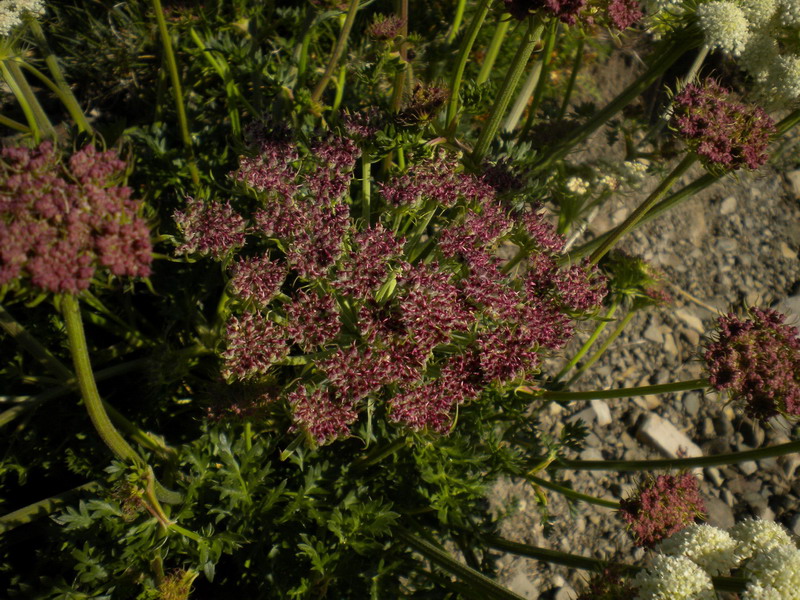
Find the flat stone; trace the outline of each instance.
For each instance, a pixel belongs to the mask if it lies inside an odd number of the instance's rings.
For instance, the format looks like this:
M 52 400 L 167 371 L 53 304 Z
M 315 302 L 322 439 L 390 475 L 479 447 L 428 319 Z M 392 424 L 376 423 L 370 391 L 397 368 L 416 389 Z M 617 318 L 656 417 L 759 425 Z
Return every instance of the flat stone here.
M 699 393 L 695 391 L 684 393 L 682 400 L 684 408 L 690 416 L 694 417 L 698 414 L 701 404 L 701 397 Z
M 535 585 L 531 582 L 521 568 L 516 571 L 516 572 L 512 578 L 508 581 L 507 586 L 511 591 L 527 599 L 534 599 L 539 597 L 539 591 Z
M 786 478 L 790 480 L 793 479 L 797 470 L 800 466 L 800 456 L 794 454 L 783 457 L 783 471 Z
M 786 177 L 789 188 L 796 198 L 800 198 L 800 170 L 797 170 L 786 173 Z
M 800 536 L 800 513 L 794 515 L 789 524 L 789 527 L 792 533 L 796 536 Z
M 754 461 L 746 461 L 738 464 L 739 469 L 746 475 L 751 475 L 758 471 L 758 464 Z
M 734 526 L 735 522 L 734 516 L 732 508 L 723 501 L 716 497 L 710 496 L 705 499 L 705 505 L 707 518 L 707 522 L 711 525 L 726 530 Z
M 674 338 L 672 334 L 664 334 L 663 348 L 665 352 L 671 355 L 677 355 L 678 349 Z
M 688 310 L 682 308 L 676 310 L 674 313 L 675 317 L 680 320 L 690 328 L 701 334 L 704 333 L 705 329 L 701 319 L 687 311 Z
M 590 407 L 595 415 L 597 424 L 600 426 L 606 426 L 612 423 L 612 419 L 610 410 L 608 404 L 602 400 L 596 399 L 590 400 Z
M 798 257 L 798 253 L 794 250 L 793 251 L 785 241 L 781 241 L 779 245 L 780 252 L 783 257 L 789 260 L 795 259 Z
M 720 213 L 723 215 L 729 215 L 735 212 L 737 204 L 736 198 L 734 196 L 730 196 L 723 201 L 720 206 Z
M 644 330 L 643 337 L 649 341 L 653 342 L 657 345 L 661 345 L 663 341 L 663 337 L 660 330 L 658 326 L 651 322 L 651 324 Z
M 790 313 L 800 318 L 800 294 L 796 294 L 796 295 L 785 298 L 776 303 L 773 308 L 778 311 L 787 315 Z
M 565 586 L 558 589 L 554 595 L 552 600 L 574 600 L 577 596 L 576 592 L 571 586 Z
M 713 467 L 704 467 L 704 473 L 707 479 L 712 482 L 715 487 L 720 487 L 724 484 L 724 479 L 717 468 Z
M 580 454 L 581 460 L 604 460 L 601 450 L 597 448 L 585 448 Z
M 654 448 L 667 457 L 676 458 L 680 455 L 691 457 L 697 457 L 702 456 L 702 451 L 697 445 L 671 423 L 658 415 L 652 413 L 642 416 L 636 432 L 637 439 Z
M 583 421 L 587 427 L 591 427 L 595 421 L 597 416 L 595 412 L 591 407 L 588 407 L 571 416 L 566 420 L 570 423 L 574 423 L 579 421 Z

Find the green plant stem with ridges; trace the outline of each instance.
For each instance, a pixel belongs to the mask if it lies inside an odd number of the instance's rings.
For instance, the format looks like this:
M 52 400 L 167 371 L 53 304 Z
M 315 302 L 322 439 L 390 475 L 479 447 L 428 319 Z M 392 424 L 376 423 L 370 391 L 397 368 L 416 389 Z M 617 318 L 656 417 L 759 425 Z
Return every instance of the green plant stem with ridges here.
M 457 577 L 459 581 L 466 583 L 475 591 L 475 598 L 488 598 L 500 600 L 521 600 L 522 597 L 501 586 L 481 573 L 456 560 L 442 549 L 401 527 L 396 527 L 393 532 L 397 538 L 418 552 L 433 563 Z
M 13 60 L 8 63 L 9 70 L 15 79 L 31 108 L 42 132 L 47 136 L 56 137 L 55 131 L 47 115 L 38 100 L 34 92 L 16 60 Z
M 581 37 L 575 52 L 572 69 L 564 95 L 562 103 L 559 111 L 558 120 L 561 121 L 566 114 L 578 74 L 582 65 L 584 50 L 585 38 Z
M 26 98 L 22 90 L 15 80 L 5 61 L 0 61 L 0 71 L 6 83 L 18 102 L 28 123 L 29 128 L 34 138 L 34 142 L 39 143 L 42 137 L 41 131 L 32 108 L 28 103 Z
M 535 46 L 540 40 L 544 25 L 541 21 L 532 16 L 528 20 L 528 27 L 501 86 L 488 120 L 484 126 L 471 154 L 472 161 L 476 164 L 480 164 L 494 139 L 501 122 L 519 81 L 527 65 L 530 56 Z
M 332 105 L 332 111 L 337 112 L 342 101 L 344 93 L 346 82 L 346 76 L 347 70 L 345 66 L 341 66 L 339 72 L 339 74 L 336 80 L 336 90 L 333 104 Z
M 566 388 L 575 383 L 605 352 L 610 346 L 621 334 L 635 314 L 635 311 L 631 310 L 620 321 L 615 329 L 601 345 L 598 349 L 573 375 L 566 383 Z
M 523 83 L 509 112 L 503 125 L 503 131 L 508 132 L 513 131 L 517 125 L 532 95 L 540 82 L 543 68 L 543 61 L 544 54 L 537 60 L 536 60 L 527 77 Z
M 521 388 L 517 390 L 517 394 L 528 395 L 541 399 L 564 402 L 583 400 L 623 398 L 681 392 L 708 388 L 710 384 L 707 378 L 699 378 L 697 379 L 654 385 L 612 389 L 573 392 L 567 391 L 545 391 L 530 393 Z
M 657 470 L 661 469 L 670 470 L 678 470 L 727 465 L 778 457 L 800 452 L 800 441 L 793 441 L 788 443 L 756 449 L 712 456 L 669 459 L 653 459 L 629 461 L 619 460 L 584 461 L 559 458 L 551 464 L 549 468 L 580 470 L 594 470 L 628 472 Z
M 447 109 L 446 124 L 448 131 L 454 133 L 457 126 L 459 103 L 459 94 L 464 72 L 473 46 L 482 25 L 488 13 L 492 0 L 481 0 L 473 16 L 469 26 L 462 40 L 455 68 L 450 83 L 450 96 Z
M 446 44 L 451 44 L 455 39 L 457 35 L 463 19 L 466 4 L 466 0 L 457 0 L 456 13 L 455 13 L 451 27 L 446 39 Z
M 611 509 L 617 510 L 621 507 L 618 501 L 608 500 L 581 493 L 569 488 L 547 480 L 542 479 L 533 475 L 528 475 L 524 478 L 532 483 L 558 493 L 573 500 L 581 501 Z
M 632 230 L 638 223 L 667 193 L 698 159 L 696 154 L 689 152 L 658 186 L 626 219 L 590 256 L 590 262 L 595 265 L 621 238 Z
M 536 166 L 536 170 L 546 170 L 555 162 L 565 157 L 578 144 L 604 125 L 615 115 L 639 96 L 649 87 L 673 64 L 686 52 L 700 44 L 703 39 L 699 36 L 689 36 L 685 35 L 676 35 L 677 39 L 663 52 L 657 51 L 653 54 L 657 57 L 651 66 L 642 75 L 601 110 L 570 134 L 566 136 L 565 140 L 550 152 L 543 161 Z
M 366 152 L 361 156 L 362 168 L 362 218 L 364 221 L 364 229 L 369 228 L 371 223 L 371 166 L 370 157 Z
M 605 329 L 614 315 L 619 306 L 619 302 L 615 300 L 611 305 L 588 339 L 584 343 L 578 351 L 572 358 L 559 372 L 552 381 L 557 382 L 565 376 L 589 350 Z
M 558 35 L 559 25 L 559 21 L 553 21 L 550 26 L 548 32 L 542 52 L 541 65 L 541 70 L 529 109 L 525 124 L 524 124 L 520 138 L 523 138 L 527 136 L 535 121 L 537 113 L 543 97 L 545 89 L 548 83 L 550 66 L 552 61 L 552 54 Z
M 60 92 L 56 92 L 80 131 L 85 132 L 91 132 L 92 128 L 66 80 L 60 67 L 56 56 L 52 51 L 49 45 L 42 29 L 37 19 L 33 18 L 28 18 L 27 23 L 45 60 L 45 62 Z
M 354 22 L 359 5 L 359 0 L 350 0 L 350 2 L 343 25 L 331 56 L 322 77 L 317 84 L 312 92 L 311 99 L 313 103 L 318 104 L 329 82 L 346 47 L 348 38 Z
M 485 536 L 480 539 L 490 547 L 500 550 L 550 563 L 586 570 L 599 571 L 605 567 L 612 566 L 620 569 L 628 575 L 632 575 L 641 570 L 643 567 L 618 563 L 610 564 L 606 561 L 529 545 L 509 540 L 496 536 Z M 748 580 L 741 577 L 711 577 L 715 588 L 717 591 L 740 592 L 744 590 Z
M 192 141 L 189 129 L 181 84 L 170 35 L 160 0 L 152 0 L 152 2 L 163 47 L 165 61 L 169 72 L 175 106 L 177 114 L 182 140 L 187 156 L 187 162 L 193 183 L 196 187 L 200 185 L 200 176 L 195 160 Z
M 484 57 L 483 63 L 475 82 L 479 85 L 484 83 L 488 80 L 503 42 L 505 38 L 511 23 L 511 17 L 508 13 L 504 13 L 500 18 Z
M 53 513 L 62 507 L 71 502 L 85 492 L 94 492 L 100 489 L 98 482 L 92 481 L 62 493 L 36 502 L 4 515 L 0 516 L 0 535 L 26 524 L 34 522 Z

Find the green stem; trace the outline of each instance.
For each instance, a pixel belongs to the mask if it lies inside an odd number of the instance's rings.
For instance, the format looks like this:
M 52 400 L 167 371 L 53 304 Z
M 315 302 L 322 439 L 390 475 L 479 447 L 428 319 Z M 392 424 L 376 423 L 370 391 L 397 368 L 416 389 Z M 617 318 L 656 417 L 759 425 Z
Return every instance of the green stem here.
M 671 188 L 697 160 L 696 154 L 690 152 L 684 158 L 659 185 L 627 218 L 590 256 L 591 264 L 597 264 L 602 257 L 625 235 L 632 230 L 648 211 L 656 205 Z
M 362 161 L 362 217 L 365 229 L 370 227 L 371 221 L 371 164 L 369 155 L 365 152 L 361 157 Z
M 196 187 L 200 185 L 200 177 L 195 160 L 181 84 L 171 38 L 163 12 L 160 0 L 152 0 L 154 10 L 162 43 L 165 59 L 170 77 L 173 94 L 182 140 L 187 156 L 187 161 L 193 183 Z
M 39 501 L 4 515 L 0 517 L 0 536 L 20 526 L 34 522 L 53 513 L 85 492 L 93 492 L 100 489 L 98 482 L 92 481 L 57 495 Z
M 522 131 L 521 138 L 526 136 L 535 122 L 537 112 L 542 100 L 548 81 L 551 61 L 553 50 L 558 34 L 559 23 L 555 20 L 550 27 L 543 51 L 542 60 L 541 59 L 542 66 L 541 73 L 539 77 L 529 109 L 527 118 Z
M 680 392 L 702 389 L 709 387 L 709 381 L 705 378 L 696 379 L 663 384 L 612 389 L 574 392 L 563 391 L 548 391 L 530 394 L 536 398 L 563 402 L 582 400 L 623 398 Z M 517 389 L 518 394 L 529 395 L 526 391 Z
M 338 109 L 341 103 L 343 98 L 346 81 L 346 75 L 347 71 L 345 65 L 340 68 L 339 74 L 336 81 L 336 91 L 333 104 L 332 105 L 332 111 L 334 112 L 338 111 Z
M 566 553 L 511 541 L 497 536 L 484 536 L 481 541 L 493 548 L 547 562 L 585 570 L 592 570 L 597 571 L 609 566 L 608 561 L 595 559 L 578 555 Z M 712 577 L 713 585 L 718 591 L 739 592 L 744 590 L 748 580 L 741 577 Z M 631 576 L 642 569 L 642 567 L 620 563 L 612 564 Z
M 16 130 L 26 134 L 31 132 L 30 128 L 19 122 L 10 118 L 0 115 L 0 124 L 8 128 Z
M 561 121 L 564 117 L 568 108 L 569 104 L 574 88 L 577 77 L 581 67 L 584 53 L 584 48 L 585 38 L 581 37 L 578 43 L 570 76 L 561 106 L 559 111 L 558 120 Z
M 620 303 L 616 299 L 609 308 L 590 336 L 573 357 L 552 380 L 557 383 L 566 373 L 570 371 L 587 352 L 596 341 L 612 319 Z
M 624 90 L 605 107 L 572 133 L 537 165 L 537 170 L 544 170 L 568 154 L 574 146 L 584 140 L 605 124 L 618 112 L 638 97 L 649 87 L 673 64 L 685 53 L 700 44 L 703 39 L 699 36 L 688 37 L 680 34 L 676 38 L 671 38 L 665 51 L 658 50 L 653 54 L 657 57 L 651 66 L 640 77 Z
M 50 136 L 55 137 L 55 131 L 50 121 L 29 84 L 17 61 L 13 60 L 8 62 L 8 69 L 14 78 L 32 110 L 42 132 Z
M 142 459 L 124 439 L 112 424 L 100 398 L 92 370 L 81 317 L 79 303 L 75 296 L 68 294 L 61 297 L 63 315 L 65 320 L 70 351 L 73 357 L 79 388 L 91 420 L 100 437 L 112 452 L 121 460 L 143 465 Z
M 529 475 L 524 477 L 531 482 L 542 487 L 552 490 L 566 497 L 577 501 L 581 501 L 600 506 L 616 510 L 620 509 L 620 503 L 617 501 L 608 500 L 581 493 L 569 488 L 547 480 L 542 479 L 533 475 Z
M 450 96 L 447 110 L 446 121 L 448 130 L 454 132 L 457 125 L 459 102 L 459 94 L 464 72 L 473 46 L 482 25 L 487 15 L 493 0 L 481 0 L 473 16 L 469 26 L 462 40 L 456 64 L 450 84 Z
M 40 128 L 33 111 L 26 98 L 23 92 L 6 65 L 6 61 L 0 61 L 0 72 L 9 88 L 17 100 L 27 121 L 35 142 L 38 143 L 42 137 Z
M 244 427 L 245 449 L 249 452 L 252 448 L 252 425 L 250 421 L 246 421 Z
M 500 18 L 499 22 L 488 47 L 480 70 L 476 80 L 478 85 L 485 83 L 488 79 L 508 30 L 511 23 L 511 17 L 508 13 L 504 13 Z
M 539 40 L 544 27 L 544 23 L 533 17 L 529 17 L 527 30 L 514 57 L 511 65 L 502 84 L 488 120 L 481 132 L 472 153 L 472 159 L 475 164 L 480 164 L 494 139 L 497 131 L 532 52 Z
M 446 41 L 447 44 L 451 44 L 455 40 L 463 18 L 466 4 L 466 0 L 458 0 L 458 2 L 451 28 L 447 36 Z
M 66 80 L 60 67 L 56 56 L 52 51 L 37 18 L 28 18 L 27 23 L 45 60 L 47 66 L 57 85 L 58 90 L 57 94 L 81 132 L 91 132 L 92 128 Z
M 584 461 L 559 458 L 549 466 L 552 468 L 580 470 L 625 471 L 646 471 L 662 469 L 674 469 L 678 470 L 735 464 L 745 462 L 778 457 L 800 452 L 800 441 L 794 441 L 783 444 L 751 450 L 718 455 L 687 458 L 665 459 L 650 459 L 629 461 L 619 460 Z
M 349 35 L 353 25 L 359 4 L 359 0 L 350 0 L 349 8 L 347 13 L 338 38 L 324 73 L 322 77 L 315 87 L 312 93 L 311 99 L 314 104 L 318 104 L 330 80 L 345 49 Z
M 433 563 L 454 575 L 461 581 L 466 583 L 474 589 L 477 597 L 479 592 L 481 597 L 488 597 L 494 599 L 522 600 L 522 597 L 501 586 L 481 573 L 457 561 L 446 552 L 401 527 L 397 527 L 393 530 L 398 538 Z
M 636 313 L 631 309 L 619 323 L 615 329 L 592 356 L 584 363 L 566 383 L 566 387 L 569 387 L 577 381 L 605 352 L 610 346 L 619 336 Z
M 543 68 L 544 54 L 541 59 L 537 60 L 531 69 L 526 79 L 523 83 L 511 108 L 502 129 L 507 132 L 513 131 L 520 119 L 531 97 L 538 85 Z

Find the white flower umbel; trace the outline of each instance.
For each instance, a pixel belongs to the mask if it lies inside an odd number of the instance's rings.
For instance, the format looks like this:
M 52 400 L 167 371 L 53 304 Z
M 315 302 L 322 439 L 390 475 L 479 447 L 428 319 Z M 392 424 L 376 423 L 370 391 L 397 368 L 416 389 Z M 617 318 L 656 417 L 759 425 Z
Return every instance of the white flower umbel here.
M 711 48 L 718 48 L 733 56 L 739 56 L 744 50 L 750 36 L 749 24 L 744 11 L 732 2 L 722 0 L 701 4 L 696 11 L 700 26 L 703 31 L 707 45 Z
M 789 27 L 796 27 L 800 26 L 800 2 L 797 0 L 779 0 L 780 10 L 780 20 L 783 25 Z
M 782 600 L 800 600 L 800 551 L 791 543 L 790 545 L 772 547 L 768 550 L 757 554 L 746 564 L 745 573 L 754 583 L 764 587 L 771 587 L 778 591 Z
M 5 37 L 9 35 L 13 29 L 22 23 L 22 16 L 27 12 L 36 15 L 41 15 L 44 11 L 44 0 L 0 0 L 0 37 Z
M 741 600 L 785 600 L 781 592 L 770 586 L 763 586 L 757 583 L 748 583 L 744 593 L 741 597 Z
M 661 542 L 658 548 L 663 554 L 673 556 L 685 556 L 701 567 L 711 575 L 717 575 L 725 573 L 738 564 L 736 553 L 736 541 L 724 530 L 705 524 L 693 524 L 679 531 Z
M 762 85 L 766 83 L 774 66 L 780 57 L 779 48 L 777 41 L 772 35 L 767 32 L 758 31 L 751 36 L 740 58 L 740 64 L 756 82 Z
M 716 596 L 710 576 L 697 565 L 686 557 L 679 557 L 656 555 L 652 565 L 646 569 L 639 572 L 632 582 L 633 586 L 639 590 L 635 600 L 715 600 Z
M 759 27 L 767 25 L 772 18 L 776 14 L 780 0 L 738 0 L 737 3 L 744 13 L 748 23 L 752 26 Z
M 744 519 L 728 531 L 737 543 L 736 554 L 740 560 L 746 560 L 756 555 L 770 550 L 775 547 L 792 545 L 791 539 L 785 529 L 780 525 L 772 521 L 749 519 Z
M 765 84 L 767 91 L 787 100 L 797 99 L 800 95 L 800 56 L 792 54 L 788 55 L 779 56 L 773 64 Z
M 589 183 L 585 180 L 579 177 L 570 177 L 566 182 L 566 187 L 569 191 L 578 195 L 583 195 L 588 191 L 589 187 Z

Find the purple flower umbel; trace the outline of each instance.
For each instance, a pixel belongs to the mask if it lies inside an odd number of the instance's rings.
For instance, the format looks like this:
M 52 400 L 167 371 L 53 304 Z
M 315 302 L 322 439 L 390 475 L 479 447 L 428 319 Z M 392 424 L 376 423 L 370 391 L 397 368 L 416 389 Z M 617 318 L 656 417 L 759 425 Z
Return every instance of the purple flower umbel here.
M 711 385 L 717 390 L 729 392 L 734 399 L 742 402 L 747 413 L 754 418 L 764 421 L 778 414 L 800 416 L 800 340 L 797 328 L 785 324 L 785 316 L 771 309 L 751 308 L 748 312 L 749 319 L 742 319 L 731 313 L 718 319 L 716 341 L 708 344 L 705 355 Z
M 0 156 L 0 286 L 27 276 L 35 287 L 51 293 L 75 293 L 88 288 L 97 267 L 104 267 L 117 276 L 145 277 L 149 275 L 152 253 L 148 225 L 139 215 L 142 202 L 131 199 L 131 189 L 117 184 L 127 167 L 113 150 L 98 152 L 91 144 L 76 152 L 64 166 L 52 143 L 44 142 L 36 148 L 4 147 Z
M 586 0 L 504 0 L 506 6 L 506 10 L 515 18 L 521 20 L 525 18 L 530 14 L 538 10 L 542 10 L 550 14 L 555 16 L 564 23 L 571 25 L 576 23 L 579 14 L 586 4 Z
M 751 169 L 756 169 L 766 162 L 768 145 L 775 128 L 774 121 L 759 107 L 731 101 L 728 90 L 708 78 L 702 85 L 689 84 L 675 98 L 674 111 L 672 123 L 679 135 L 684 138 L 691 149 L 698 154 L 705 166 L 733 170 L 746 166 Z
M 642 483 L 636 493 L 620 502 L 620 515 L 628 525 L 637 545 L 650 547 L 693 523 L 704 514 L 705 506 L 698 489 L 699 481 L 690 472 L 678 476 L 668 475 L 660 475 L 655 478 L 650 478 Z

